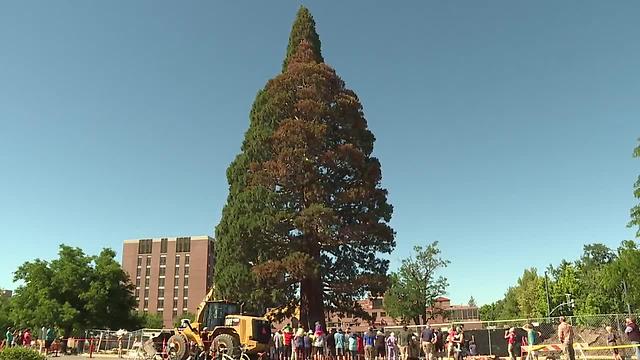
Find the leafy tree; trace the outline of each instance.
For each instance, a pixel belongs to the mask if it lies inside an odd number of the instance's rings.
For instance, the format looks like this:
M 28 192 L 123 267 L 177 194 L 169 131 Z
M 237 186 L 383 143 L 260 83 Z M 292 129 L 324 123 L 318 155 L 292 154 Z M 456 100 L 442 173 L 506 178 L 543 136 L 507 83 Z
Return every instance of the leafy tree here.
M 153 329 L 159 329 L 163 328 L 164 324 L 163 318 L 161 315 L 157 314 L 145 314 L 144 313 L 142 321 L 143 319 L 144 328 Z
M 468 302 L 468 306 L 473 307 L 477 307 L 477 304 L 475 298 L 472 296 L 471 296 Z
M 230 190 L 220 223 L 216 229 L 218 257 L 216 267 L 216 294 L 226 299 L 244 301 L 247 308 L 263 311 L 266 306 L 300 303 L 300 322 L 308 327 L 316 321 L 324 322 L 326 311 L 362 316 L 366 314 L 356 302 L 367 293 L 383 293 L 389 261 L 377 257 L 379 253 L 389 253 L 395 245 L 393 230 L 388 226 L 393 209 L 387 202 L 387 191 L 380 187 L 381 175 L 380 162 L 372 156 L 374 136 L 367 128 L 361 105 L 355 93 L 348 89 L 332 68 L 322 62 L 319 39 L 309 11 L 301 6 L 292 31 L 283 73 L 272 79 L 258 95 L 252 109 L 250 126 L 246 133 L 241 152 L 227 170 Z
M 631 218 L 630 222 L 628 223 L 628 227 L 637 227 L 638 229 L 636 233 L 636 237 L 640 238 L 640 203 L 633 207 L 630 212 Z M 634 185 L 634 190 L 633 194 L 636 199 L 640 200 L 640 176 L 639 176 Z M 640 144 L 634 150 L 633 157 L 640 158 Z M 640 141 L 640 139 L 637 140 Z
M 528 318 L 541 317 L 546 311 L 546 305 L 544 287 L 544 279 L 537 275 L 537 271 L 535 268 L 526 269 L 518 281 L 518 285 L 516 288 L 516 297 L 520 316 Z
M 398 272 L 391 275 L 390 286 L 384 297 L 384 307 L 389 316 L 403 319 L 404 321 L 413 320 L 415 324 L 423 324 L 442 310 L 436 306 L 436 298 L 445 293 L 448 285 L 447 279 L 442 276 L 437 276 L 438 271 L 446 267 L 450 262 L 440 257 L 441 252 L 438 246 L 438 242 L 434 242 L 425 247 L 415 246 L 414 250 L 415 256 L 403 260 Z
M 12 322 L 10 317 L 11 311 L 11 299 L 6 297 L 0 296 L 0 338 L 3 338 L 4 336 L 2 329 L 6 329 L 8 327 L 13 326 L 13 322 Z
M 11 319 L 16 325 L 37 328 L 43 325 L 54 325 L 63 329 L 65 337 L 74 331 L 78 332 L 88 328 L 133 328 L 138 326 L 132 313 L 135 303 L 132 292 L 132 286 L 123 270 L 115 260 L 115 253 L 107 248 L 97 256 L 88 256 L 79 248 L 61 245 L 57 259 L 49 262 L 37 259 L 31 262 L 26 262 L 20 266 L 14 274 L 14 281 L 20 281 L 25 284 L 17 288 L 13 297 Z

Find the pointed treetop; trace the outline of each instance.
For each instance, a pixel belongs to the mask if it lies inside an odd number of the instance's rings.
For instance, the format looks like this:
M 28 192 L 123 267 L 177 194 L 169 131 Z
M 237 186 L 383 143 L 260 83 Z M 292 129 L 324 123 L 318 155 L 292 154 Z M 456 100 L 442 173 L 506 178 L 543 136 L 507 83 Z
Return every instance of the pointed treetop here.
M 296 54 L 299 44 L 304 40 L 309 43 L 315 61 L 319 63 L 324 62 L 321 53 L 321 42 L 315 28 L 315 22 L 309 10 L 305 7 L 301 6 L 294 21 L 290 35 L 286 55 L 283 64 L 283 71 L 287 70 L 287 66 L 293 56 Z

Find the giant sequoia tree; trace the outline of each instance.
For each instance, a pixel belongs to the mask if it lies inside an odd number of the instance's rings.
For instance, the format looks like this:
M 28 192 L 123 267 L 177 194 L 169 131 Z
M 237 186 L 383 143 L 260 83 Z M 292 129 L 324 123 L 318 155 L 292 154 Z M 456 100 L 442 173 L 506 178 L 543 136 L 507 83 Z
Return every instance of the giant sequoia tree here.
M 324 322 L 325 311 L 363 315 L 356 301 L 368 292 L 379 293 L 384 291 L 388 261 L 378 258 L 379 253 L 390 253 L 395 245 L 393 231 L 388 224 L 393 209 L 387 202 L 387 191 L 380 186 L 381 170 L 379 160 L 372 156 L 374 137 L 369 130 L 358 98 L 323 60 L 314 21 L 307 9 L 302 7 L 299 11 L 291 33 L 282 73 L 273 79 L 258 93 L 250 115 L 250 126 L 246 133 L 241 152 L 226 171 L 231 190 L 220 223 L 216 229 L 217 244 L 216 287 L 218 296 L 231 300 L 244 300 L 250 309 L 261 310 L 269 306 L 300 304 L 301 323 L 308 326 L 316 321 Z

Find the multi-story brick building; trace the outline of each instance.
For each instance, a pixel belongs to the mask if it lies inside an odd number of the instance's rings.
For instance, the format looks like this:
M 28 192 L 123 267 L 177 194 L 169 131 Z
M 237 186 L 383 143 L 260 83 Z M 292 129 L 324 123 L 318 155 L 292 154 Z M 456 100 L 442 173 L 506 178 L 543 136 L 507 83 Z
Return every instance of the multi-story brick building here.
M 135 296 L 138 303 L 137 310 L 141 312 L 160 314 L 163 318 L 165 327 L 171 327 L 176 319 L 187 313 L 195 313 L 197 306 L 204 297 L 212 284 L 215 257 L 214 252 L 214 239 L 208 236 L 187 236 L 181 237 L 146 238 L 124 241 L 122 263 L 123 268 L 129 275 L 132 282 L 135 286 Z

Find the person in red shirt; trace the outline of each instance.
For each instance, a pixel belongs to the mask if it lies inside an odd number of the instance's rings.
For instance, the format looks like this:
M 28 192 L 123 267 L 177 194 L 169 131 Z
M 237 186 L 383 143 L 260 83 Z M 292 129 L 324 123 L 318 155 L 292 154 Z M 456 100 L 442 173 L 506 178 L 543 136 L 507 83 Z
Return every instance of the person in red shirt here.
M 357 346 L 358 360 L 362 360 L 364 354 L 364 350 L 363 337 L 360 335 L 362 334 L 357 334 Z
M 284 342 L 284 352 L 283 356 L 284 360 L 289 360 L 291 359 L 292 349 L 292 345 L 293 333 L 291 328 L 288 324 L 284 329 L 283 334 Z
M 515 351 L 514 346 L 515 348 L 516 339 L 515 328 L 511 327 L 509 330 L 505 331 L 505 335 L 504 337 L 507 341 L 509 358 L 512 360 L 516 360 Z
M 24 332 L 23 335 L 23 346 L 28 347 L 32 346 L 31 345 L 32 338 L 31 337 L 31 333 L 30 329 L 27 328 Z

